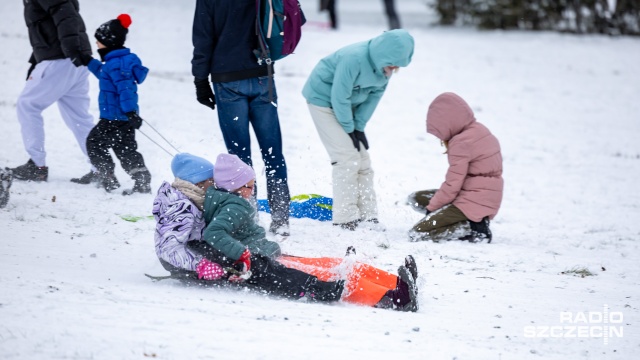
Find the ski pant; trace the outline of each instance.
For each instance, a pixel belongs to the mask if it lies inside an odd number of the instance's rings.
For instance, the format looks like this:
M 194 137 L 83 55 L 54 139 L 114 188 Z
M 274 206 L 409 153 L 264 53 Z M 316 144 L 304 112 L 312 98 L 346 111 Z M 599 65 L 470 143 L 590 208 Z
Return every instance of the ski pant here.
M 86 140 L 86 145 L 91 163 L 100 173 L 114 173 L 115 165 L 108 149 L 112 148 L 116 156 L 120 161 L 122 167 L 129 176 L 141 171 L 147 171 L 142 155 L 137 150 L 137 143 L 135 139 L 135 129 L 130 128 L 128 121 L 111 120 L 101 119 L 95 127 L 90 132 Z
M 341 279 L 346 279 L 345 290 L 342 296 L 341 300 L 347 302 L 360 305 L 371 306 L 375 306 L 389 290 L 395 290 L 398 279 L 397 276 L 367 264 L 357 262 L 352 264 L 341 258 L 331 258 L 327 257 L 319 258 L 310 258 L 287 256 L 278 257 L 277 261 L 285 266 L 296 269 L 315 276 L 322 281 L 335 281 Z
M 371 161 L 368 152 L 361 143 L 360 152 L 355 148 L 351 139 L 339 123 L 332 109 L 308 104 L 310 113 L 321 140 L 327 151 L 332 165 L 333 205 L 333 224 L 341 224 L 353 221 L 374 218 L 378 216 L 377 210 L 376 195 L 373 185 L 374 172 L 371 166 Z
M 259 254 L 252 254 L 250 259 L 251 261 L 251 277 L 244 283 L 254 289 L 273 295 L 289 298 L 299 298 L 305 295 L 306 292 L 315 279 L 315 276 L 309 274 L 293 268 L 289 268 L 270 258 Z M 217 263 L 226 268 L 233 266 L 234 260 L 230 259 L 219 251 L 203 241 L 191 241 L 187 243 L 188 248 L 201 255 L 211 261 Z
M 437 210 L 430 213 L 417 223 L 413 227 L 411 231 L 415 234 L 414 240 L 431 240 L 436 241 L 449 239 L 452 235 L 462 230 L 464 226 L 468 225 L 468 219 L 454 204 L 448 204 Z M 430 200 L 435 194 L 437 190 L 424 190 L 417 191 L 409 195 L 408 200 L 409 204 L 417 210 L 420 209 L 425 212 Z
M 214 83 L 220 128 L 227 148 L 228 153 L 236 155 L 248 165 L 253 166 L 251 156 L 251 144 L 249 123 L 253 128 L 265 166 L 267 193 L 267 197 L 271 211 L 272 221 L 279 225 L 288 224 L 290 196 L 287 178 L 287 167 L 282 151 L 282 138 L 277 108 L 270 100 L 269 91 L 269 77 L 266 76 L 236 81 Z M 277 95 L 274 81 L 271 85 L 271 94 L 273 101 L 277 101 Z M 253 196 L 257 196 L 257 187 Z
M 36 65 L 17 101 L 16 107 L 18 120 L 20 124 L 22 137 L 25 149 L 37 167 L 46 166 L 46 159 L 43 111 L 57 101 L 60 113 L 66 125 L 73 133 L 82 152 L 87 156 L 86 142 L 87 136 L 93 127 L 93 119 L 89 112 L 90 99 L 88 94 L 89 90 L 88 71 L 85 66 L 77 67 L 68 59 L 60 59 L 56 60 L 45 60 Z

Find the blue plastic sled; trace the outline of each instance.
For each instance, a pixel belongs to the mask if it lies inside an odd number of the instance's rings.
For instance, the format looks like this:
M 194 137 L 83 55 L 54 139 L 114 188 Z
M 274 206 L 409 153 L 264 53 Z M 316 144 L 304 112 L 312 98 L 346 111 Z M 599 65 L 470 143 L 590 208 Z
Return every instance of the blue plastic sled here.
M 308 218 L 321 221 L 328 221 L 332 220 L 332 198 L 330 198 L 315 194 L 303 194 L 301 195 L 293 196 L 291 199 L 289 211 L 290 216 L 296 218 Z M 257 199 L 258 206 L 258 210 L 270 213 L 270 208 L 266 199 Z

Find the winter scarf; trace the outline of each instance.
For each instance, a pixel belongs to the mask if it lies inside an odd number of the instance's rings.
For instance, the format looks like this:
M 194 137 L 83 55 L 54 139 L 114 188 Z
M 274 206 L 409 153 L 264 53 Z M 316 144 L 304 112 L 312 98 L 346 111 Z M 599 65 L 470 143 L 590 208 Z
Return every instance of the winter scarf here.
M 175 178 L 174 182 L 170 185 L 175 188 L 181 192 L 186 196 L 202 211 L 204 206 L 205 191 L 204 190 L 189 182 L 178 178 Z

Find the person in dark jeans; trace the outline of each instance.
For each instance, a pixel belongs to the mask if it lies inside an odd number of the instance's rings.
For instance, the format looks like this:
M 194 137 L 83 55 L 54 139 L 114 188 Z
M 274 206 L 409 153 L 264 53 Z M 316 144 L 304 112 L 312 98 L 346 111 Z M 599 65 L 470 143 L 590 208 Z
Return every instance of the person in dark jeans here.
M 192 37 L 194 49 L 192 61 L 192 68 L 197 98 L 200 103 L 212 109 L 218 108 L 219 123 L 228 153 L 236 155 L 247 164 L 253 167 L 249 126 L 253 127 L 266 169 L 267 198 L 271 209 L 271 222 L 269 229 L 270 233 L 285 236 L 289 236 L 289 212 L 290 196 L 287 178 L 287 168 L 282 149 L 282 137 L 277 109 L 277 95 L 275 83 L 271 77 L 273 73 L 273 63 L 258 62 L 254 50 L 258 48 L 258 40 L 255 30 L 256 10 L 254 0 L 216 1 L 197 0 Z M 257 195 L 255 188 L 252 199 L 254 203 Z M 209 81 L 209 76 L 215 90 L 215 96 Z

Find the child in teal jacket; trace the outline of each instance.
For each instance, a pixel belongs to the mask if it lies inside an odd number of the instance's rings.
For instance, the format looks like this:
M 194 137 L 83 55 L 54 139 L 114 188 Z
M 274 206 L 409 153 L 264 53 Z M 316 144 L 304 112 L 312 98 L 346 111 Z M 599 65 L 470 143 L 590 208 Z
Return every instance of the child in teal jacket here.
M 333 169 L 333 224 L 353 231 L 364 220 L 370 224 L 378 224 L 376 197 L 373 187 L 373 171 L 368 152 L 369 144 L 364 132 L 366 126 L 385 91 L 392 74 L 400 67 L 405 67 L 410 63 L 414 49 L 414 40 L 406 30 L 399 29 L 386 32 L 370 40 L 347 46 L 324 58 L 316 65 L 303 88 L 303 95 L 306 99 L 316 128 L 329 155 Z

